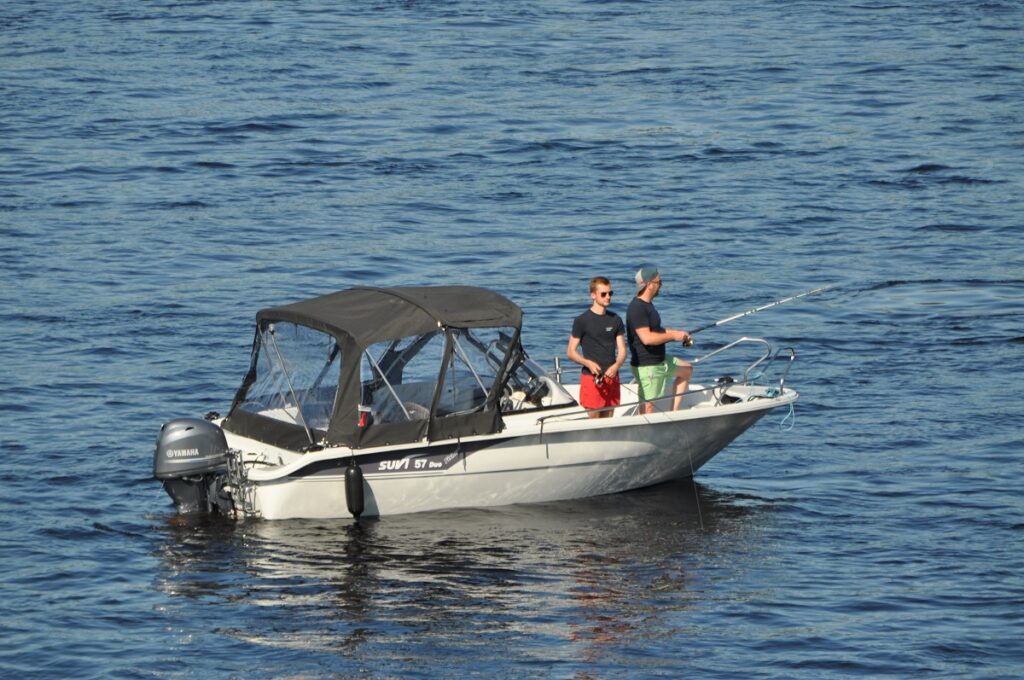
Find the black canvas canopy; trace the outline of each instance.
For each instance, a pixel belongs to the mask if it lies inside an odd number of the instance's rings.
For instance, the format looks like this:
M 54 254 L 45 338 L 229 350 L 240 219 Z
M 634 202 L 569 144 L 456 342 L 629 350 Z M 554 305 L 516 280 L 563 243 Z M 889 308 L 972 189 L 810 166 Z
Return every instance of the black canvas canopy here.
M 503 428 L 498 404 L 510 364 L 522 351 L 519 341 L 523 312 L 517 305 L 495 291 L 469 286 L 354 288 L 259 311 L 251 366 L 223 426 L 226 430 L 294 450 L 320 445 L 345 445 L 355 448 L 492 433 Z M 402 398 L 402 373 L 408 359 L 428 343 L 437 348 L 432 384 L 418 386 L 431 394 L 418 400 L 425 411 L 415 418 L 404 405 L 399 407 L 405 417 L 387 422 L 379 415 L 373 423 L 361 422 L 361 410 L 367 410 L 374 391 L 401 404 Z M 278 325 L 307 330 L 308 335 L 334 340 L 328 351 L 318 352 L 316 361 L 301 362 L 284 355 L 278 345 Z M 299 411 L 295 423 L 274 414 L 274 405 L 252 406 L 259 398 L 250 393 L 268 371 L 268 362 L 284 377 L 272 382 L 278 387 L 277 412 Z M 460 369 L 462 376 L 473 375 L 476 397 L 471 407 L 445 410 L 442 404 L 445 390 L 452 391 Z M 316 373 L 295 364 L 324 365 L 312 386 L 297 386 L 295 373 Z M 306 414 L 311 390 L 318 390 L 324 416 L 322 423 Z M 472 367 L 475 360 L 485 368 L 489 378 L 480 377 L 484 370 Z M 320 385 L 326 372 L 331 394 Z M 491 340 L 487 347 L 478 337 L 481 333 Z M 331 363 L 340 356 L 340 368 Z
M 468 286 L 437 286 L 432 287 L 354 288 L 283 306 L 261 310 L 257 316 L 257 322 L 268 320 L 290 321 L 329 333 L 337 337 L 348 336 L 364 348 L 375 342 L 426 332 L 444 326 L 468 328 L 508 326 L 521 327 L 522 310 L 502 295 L 487 289 Z

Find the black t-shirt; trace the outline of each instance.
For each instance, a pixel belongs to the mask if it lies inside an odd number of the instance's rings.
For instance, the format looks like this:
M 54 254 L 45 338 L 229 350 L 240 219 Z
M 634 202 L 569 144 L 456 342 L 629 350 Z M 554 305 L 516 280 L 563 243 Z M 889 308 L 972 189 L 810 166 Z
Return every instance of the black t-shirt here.
M 666 360 L 666 344 L 654 345 L 645 345 L 636 334 L 635 329 L 645 327 L 654 332 L 664 332 L 660 315 L 652 303 L 647 302 L 639 297 L 634 297 L 628 306 L 626 315 L 627 325 L 627 341 L 630 350 L 632 366 L 643 366 L 659 364 Z
M 624 325 L 620 317 L 612 312 L 608 311 L 603 315 L 596 314 L 592 310 L 588 309 L 574 320 L 571 333 L 572 337 L 580 339 L 580 345 L 586 358 L 595 361 L 603 371 L 615 363 L 617 351 L 616 337 L 625 333 Z

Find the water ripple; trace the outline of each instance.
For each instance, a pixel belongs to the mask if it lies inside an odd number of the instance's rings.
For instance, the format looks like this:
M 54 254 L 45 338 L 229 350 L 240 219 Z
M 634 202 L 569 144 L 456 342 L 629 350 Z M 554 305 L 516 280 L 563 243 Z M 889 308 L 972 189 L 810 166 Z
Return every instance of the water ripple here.
M 15 677 L 435 677 L 439 672 L 475 677 L 750 677 L 893 676 L 1017 677 L 1021 660 L 1020 453 L 1018 386 L 1024 340 L 1021 218 L 1022 11 L 1018 2 L 692 3 L 584 0 L 515 7 L 486 2 L 94 5 L 46 1 L 5 5 L 0 137 L 0 317 L 5 329 L 0 428 L 4 638 L 0 675 Z M 546 364 L 564 353 L 568 321 L 586 305 L 589 277 L 609 275 L 624 306 L 636 267 L 648 260 L 660 266 L 666 284 L 657 304 L 669 326 L 692 327 L 835 280 L 838 288 L 707 331 L 686 357 L 713 350 L 738 335 L 763 335 L 799 354 L 787 381 L 801 392 L 793 431 L 762 421 L 690 482 L 582 502 L 349 522 L 230 523 L 180 519 L 149 472 L 156 429 L 169 418 L 226 409 L 248 366 L 255 310 L 354 285 L 470 283 L 499 289 L 524 307 L 530 355 Z

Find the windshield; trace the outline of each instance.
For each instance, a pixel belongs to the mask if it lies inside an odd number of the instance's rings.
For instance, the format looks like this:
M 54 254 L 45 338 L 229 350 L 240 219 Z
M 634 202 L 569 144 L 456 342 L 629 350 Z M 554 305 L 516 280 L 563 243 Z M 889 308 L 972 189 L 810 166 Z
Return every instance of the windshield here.
M 338 389 L 342 352 L 332 336 L 307 327 L 288 322 L 275 322 L 266 326 L 259 335 L 257 351 L 256 376 L 239 408 L 257 414 L 312 429 L 325 430 L 329 422 Z
M 572 396 L 549 374 L 538 364 L 523 353 L 520 361 L 510 376 L 501 405 L 504 413 L 572 404 L 576 403 Z
M 538 364 L 528 357 L 522 347 L 518 344 L 501 400 L 501 409 L 503 413 L 555 406 L 577 403 L 557 380 Z M 507 333 L 500 333 L 489 344 L 484 353 L 490 366 L 498 367 L 512 340 L 512 336 Z
M 483 408 L 494 384 L 505 355 L 505 346 L 501 345 L 501 337 L 508 337 L 512 329 L 505 328 L 459 329 L 437 329 L 432 332 L 374 344 L 364 352 L 361 363 L 361 408 L 371 413 L 373 422 L 384 423 L 428 419 L 432 411 L 438 418 L 474 412 Z

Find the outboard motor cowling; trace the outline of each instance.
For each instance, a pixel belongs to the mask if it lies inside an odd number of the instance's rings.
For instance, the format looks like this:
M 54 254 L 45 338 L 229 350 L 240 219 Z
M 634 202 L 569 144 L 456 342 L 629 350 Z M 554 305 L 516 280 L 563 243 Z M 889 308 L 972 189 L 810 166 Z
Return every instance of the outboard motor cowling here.
M 157 439 L 154 460 L 154 477 L 162 482 L 181 514 L 228 512 L 231 508 L 231 500 L 222 492 L 227 472 L 227 457 L 228 447 L 223 430 L 215 424 L 205 420 L 194 418 L 179 418 L 164 424 Z

